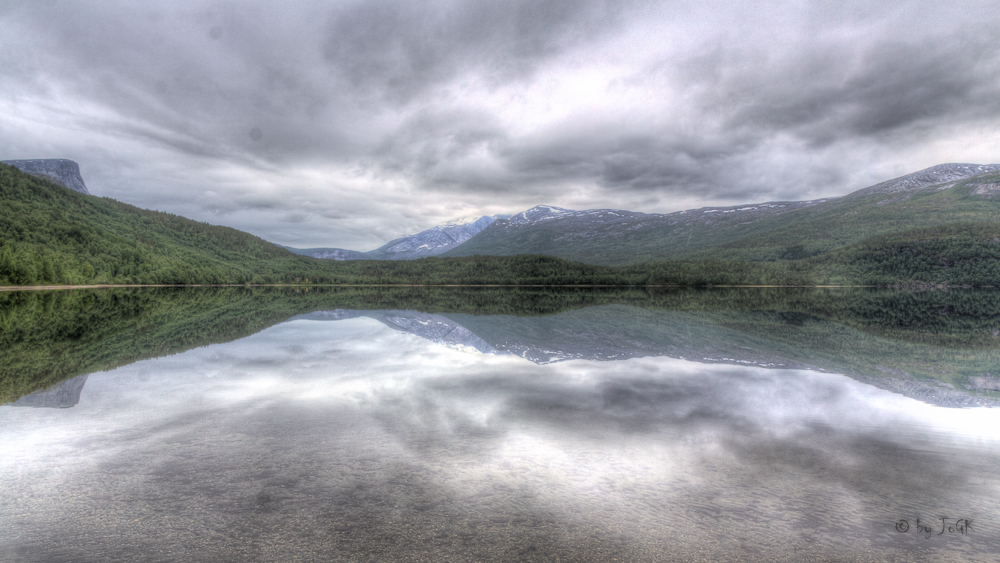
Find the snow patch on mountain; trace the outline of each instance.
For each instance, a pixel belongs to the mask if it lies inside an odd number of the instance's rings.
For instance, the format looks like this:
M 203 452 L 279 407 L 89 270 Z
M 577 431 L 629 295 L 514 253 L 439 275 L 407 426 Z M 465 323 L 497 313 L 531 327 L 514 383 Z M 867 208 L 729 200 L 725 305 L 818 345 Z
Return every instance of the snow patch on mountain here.
M 851 194 L 851 196 L 867 196 L 873 194 L 890 194 L 920 190 L 924 188 L 941 184 L 952 183 L 980 174 L 1000 172 L 1000 164 L 992 164 L 982 165 L 963 163 L 948 163 L 935 166 L 903 176 L 886 181 L 858 191 Z

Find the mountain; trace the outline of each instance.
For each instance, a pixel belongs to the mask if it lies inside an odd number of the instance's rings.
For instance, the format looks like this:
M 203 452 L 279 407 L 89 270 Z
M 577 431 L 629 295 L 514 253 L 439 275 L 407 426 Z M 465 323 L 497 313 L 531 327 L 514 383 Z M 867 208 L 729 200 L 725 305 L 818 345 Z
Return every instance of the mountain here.
M 499 219 L 508 217 L 503 215 L 490 215 L 492 216 L 468 217 L 455 220 L 412 235 L 407 235 L 393 240 L 379 248 L 365 253 L 368 259 L 387 260 L 406 260 L 439 255 L 465 242 Z
M 372 259 L 364 253 L 357 251 L 335 248 L 314 248 L 302 249 L 278 245 L 296 254 L 312 257 L 318 259 L 325 259 L 338 261 L 353 260 L 367 260 Z
M 22 171 L 37 177 L 48 180 L 72 190 L 84 194 L 90 195 L 80 173 L 79 165 L 75 162 L 65 159 L 36 159 L 32 160 L 8 160 L 0 162 L 17 168 Z
M 803 259 L 888 233 L 961 222 L 998 220 L 1000 207 L 991 200 L 997 192 L 999 165 L 943 164 L 875 185 L 842 197 L 793 202 L 771 202 L 725 207 L 709 207 L 666 214 L 651 214 L 609 209 L 575 211 L 549 206 L 536 207 L 507 219 L 497 221 L 461 245 L 443 254 L 447 257 L 485 255 L 543 254 L 596 265 L 628 265 L 661 260 L 718 260 L 763 261 Z

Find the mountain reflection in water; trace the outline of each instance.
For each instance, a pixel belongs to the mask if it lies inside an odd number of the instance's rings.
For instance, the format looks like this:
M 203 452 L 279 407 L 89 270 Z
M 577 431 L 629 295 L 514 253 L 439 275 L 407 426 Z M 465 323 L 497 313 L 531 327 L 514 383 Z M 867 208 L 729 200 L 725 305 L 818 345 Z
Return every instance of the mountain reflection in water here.
M 355 309 L 357 296 L 246 294 L 270 305 L 249 311 L 239 294 L 195 294 L 199 304 L 182 320 L 170 315 L 186 303 L 172 292 L 162 301 L 127 292 L 114 304 L 91 302 L 129 330 L 105 330 L 99 340 L 68 330 L 73 320 L 37 329 L 56 336 L 49 355 L 13 358 L 25 370 L 51 374 L 53 353 L 65 364 L 72 351 L 112 370 L 90 375 L 74 409 L 0 409 L 0 561 L 214 561 L 449 560 L 462 561 L 994 561 L 1000 553 L 1000 508 L 992 500 L 1000 481 L 994 469 L 1000 461 L 999 409 L 939 407 L 990 403 L 996 363 L 989 298 L 974 301 L 919 295 L 906 308 L 892 308 L 892 299 L 866 297 L 883 318 L 865 322 L 836 310 L 804 310 L 801 302 L 771 295 L 719 304 L 707 293 L 642 308 L 634 297 L 566 308 L 544 301 L 556 314 L 475 315 L 452 305 L 409 311 L 397 294 L 381 309 Z M 7 325 L 25 333 L 9 349 L 35 338 L 17 320 L 33 317 L 8 309 Z M 865 383 L 904 382 L 921 401 Z M 149 332 L 159 334 L 154 353 L 144 360 L 136 344 Z M 936 315 L 917 323 L 900 312 L 922 307 Z M 937 525 L 930 537 L 917 534 L 917 519 Z M 972 521 L 971 530 L 949 532 L 954 520 Z M 844 295 L 825 301 L 814 303 L 863 302 Z M 506 308 L 477 294 L 483 308 Z

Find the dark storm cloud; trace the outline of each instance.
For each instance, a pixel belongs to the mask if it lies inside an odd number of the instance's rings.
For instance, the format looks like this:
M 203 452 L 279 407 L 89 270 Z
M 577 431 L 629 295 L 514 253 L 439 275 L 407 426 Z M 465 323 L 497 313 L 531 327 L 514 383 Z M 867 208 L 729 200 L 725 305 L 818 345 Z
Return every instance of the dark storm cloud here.
M 840 44 L 811 46 L 803 53 L 778 62 L 742 69 L 723 77 L 702 68 L 686 68 L 685 78 L 705 96 L 702 107 L 706 113 L 717 113 L 726 116 L 724 125 L 727 130 L 753 131 L 757 137 L 766 137 L 779 131 L 792 133 L 812 143 L 823 144 L 846 138 L 891 134 L 937 119 L 973 120 L 993 115 L 1000 106 L 998 77 L 998 42 L 1000 33 L 994 29 L 975 29 L 966 37 L 921 37 L 917 40 L 882 38 L 859 49 Z M 717 53 L 709 59 L 708 67 L 724 65 L 727 60 L 751 58 Z
M 972 0 L 951 5 L 917 1 L 900 7 L 867 3 L 777 3 L 760 6 L 714 3 L 583 0 L 436 1 L 360 0 L 333 4 L 304 2 L 290 6 L 193 0 L 146 8 L 120 2 L 8 4 L 0 10 L 0 67 L 6 79 L 0 86 L 0 130 L 5 158 L 64 157 L 80 161 L 97 193 L 206 220 L 226 212 L 229 224 L 284 243 L 364 247 L 462 215 L 518 211 L 539 203 L 661 211 L 714 203 L 836 195 L 943 161 L 995 161 L 996 132 L 1000 126 L 1000 33 L 990 24 L 1000 16 L 994 3 Z M 282 202 L 282 214 L 267 215 L 248 190 Z
M 535 181 L 575 179 L 580 182 L 589 180 L 610 191 L 629 190 L 684 190 L 712 188 L 734 190 L 737 186 L 720 181 L 727 158 L 738 156 L 743 142 L 738 131 L 731 132 L 731 138 L 715 140 L 691 138 L 674 131 L 666 131 L 623 134 L 612 127 L 605 127 L 598 130 L 585 133 L 570 131 L 554 139 L 547 139 L 538 144 L 508 145 L 505 149 L 506 162 L 521 178 Z M 593 141 L 580 142 L 582 136 L 592 137 Z
M 357 4 L 333 17 L 324 51 L 328 63 L 355 88 L 383 99 L 404 102 L 471 70 L 482 71 L 488 82 L 498 85 L 522 79 L 534 71 L 539 63 L 612 28 L 620 10 L 632 2 L 608 2 L 601 0 L 515 0 L 491 3 L 450 1 L 429 5 L 396 0 L 377 0 Z

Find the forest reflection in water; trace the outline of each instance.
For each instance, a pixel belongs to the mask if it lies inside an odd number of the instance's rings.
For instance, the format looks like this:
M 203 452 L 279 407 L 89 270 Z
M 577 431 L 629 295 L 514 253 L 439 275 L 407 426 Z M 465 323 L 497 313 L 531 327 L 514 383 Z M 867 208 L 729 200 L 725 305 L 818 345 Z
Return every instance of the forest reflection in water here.
M 55 371 L 48 357 L 79 358 L 74 369 L 115 368 L 88 375 L 74 407 L 58 409 L 0 406 L 0 561 L 366 560 L 991 561 L 1000 553 L 1000 508 L 995 505 L 1000 444 L 996 408 L 951 408 L 993 403 L 997 355 L 992 320 L 998 310 L 992 293 L 802 292 L 683 293 L 501 294 L 305 293 L 242 290 L 164 293 L 23 298 L 5 307 L 3 342 L 21 367 L 43 380 Z M 30 333 L 29 310 L 67 311 L 87 302 Z M 28 353 L 46 334 L 52 340 L 50 355 Z M 74 334 L 75 322 L 92 322 L 95 316 L 112 321 Z M 531 305 L 524 316 L 513 315 L 517 299 Z

